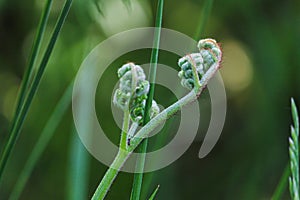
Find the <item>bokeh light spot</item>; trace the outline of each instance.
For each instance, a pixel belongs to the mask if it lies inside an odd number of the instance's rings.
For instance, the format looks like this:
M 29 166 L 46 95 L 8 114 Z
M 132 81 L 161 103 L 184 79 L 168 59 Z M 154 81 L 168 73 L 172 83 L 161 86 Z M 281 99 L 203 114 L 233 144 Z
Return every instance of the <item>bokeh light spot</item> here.
M 221 72 L 225 85 L 228 90 L 233 93 L 237 93 L 242 91 L 248 87 L 251 83 L 253 78 L 253 67 L 251 63 L 250 59 L 244 47 L 238 42 L 234 40 L 226 40 L 222 42 L 223 52 L 223 61 L 222 63 L 223 67 L 221 68 Z

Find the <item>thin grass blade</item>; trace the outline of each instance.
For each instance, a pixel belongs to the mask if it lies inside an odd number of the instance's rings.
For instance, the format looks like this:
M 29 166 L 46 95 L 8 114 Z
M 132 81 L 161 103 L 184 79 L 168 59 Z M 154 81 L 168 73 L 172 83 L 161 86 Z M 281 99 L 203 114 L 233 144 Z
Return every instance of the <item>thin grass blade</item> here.
M 159 184 L 152 194 L 149 199 L 150 200 L 154 200 L 158 192 L 160 186 Z
M 278 200 L 282 199 L 283 193 L 284 193 L 288 183 L 289 183 L 289 188 L 292 198 L 294 194 L 294 188 L 293 184 L 294 184 L 293 178 L 289 177 L 292 171 L 292 175 L 293 177 L 293 170 L 296 177 L 298 176 L 295 180 L 298 180 L 298 192 L 299 190 L 299 164 L 298 165 L 298 170 L 295 171 L 294 166 L 295 166 L 294 162 L 299 163 L 299 153 L 298 149 L 299 125 L 299 121 L 297 109 L 295 102 L 293 98 L 291 98 L 291 111 L 293 120 L 294 128 L 292 125 L 291 130 L 291 136 L 289 139 L 290 148 L 289 146 L 290 160 L 290 166 L 288 163 L 287 165 L 282 176 L 274 193 L 271 199 L 274 200 Z M 298 152 L 298 156 L 294 154 L 296 154 L 296 152 Z M 298 157 L 298 162 L 297 160 Z
M 48 0 L 46 3 L 38 26 L 37 33 L 34 40 L 31 52 L 29 57 L 29 61 L 24 74 L 19 91 L 15 109 L 11 125 L 13 128 L 16 124 L 18 116 L 19 118 L 20 110 L 21 108 L 24 103 L 24 99 L 28 91 L 29 83 L 33 76 L 33 71 L 36 60 L 39 53 L 40 48 L 49 16 L 52 4 L 52 0 Z
M 293 121 L 294 125 L 297 136 L 299 136 L 299 120 L 297 108 L 295 102 L 293 98 L 292 97 L 291 102 L 292 113 Z
M 291 99 L 292 114 L 293 120 L 293 126 L 291 126 L 291 135 L 289 139 L 289 145 L 290 165 L 291 175 L 289 178 L 289 183 L 290 195 L 292 200 L 299 200 L 299 150 L 299 119 L 296 105 L 293 99 Z
M 22 106 L 23 102 L 28 90 L 30 81 L 32 79 L 33 75 L 33 71 L 36 60 L 39 53 L 40 48 L 44 34 L 48 20 L 53 0 L 48 0 L 45 5 L 45 7 L 42 14 L 41 19 L 38 26 L 38 30 L 34 40 L 29 60 L 24 76 L 22 80 L 16 108 L 15 113 L 14 119 L 16 119 L 19 112 Z
M 198 39 L 202 37 L 203 37 L 203 33 L 205 29 L 207 23 L 213 7 L 213 0 L 205 0 L 203 5 L 202 8 L 202 14 L 196 31 L 194 37 L 194 39 Z M 169 131 L 173 126 L 173 119 L 170 119 L 170 123 L 168 123 L 166 128 L 165 130 L 157 140 L 156 142 L 155 140 L 155 147 L 159 147 L 167 138 L 167 134 Z M 147 191 L 150 186 L 151 183 L 153 178 L 154 173 L 150 173 L 145 182 L 145 190 Z M 170 99 L 170 104 L 173 100 L 174 99 Z M 183 89 L 181 87 L 177 89 L 179 90 Z
M 88 194 L 88 185 L 89 163 L 89 158 L 85 148 L 78 137 L 75 127 L 73 127 L 73 132 L 71 140 L 70 153 L 69 171 L 68 178 L 68 199 L 71 200 L 83 200 L 87 198 Z
M 7 163 L 9 157 L 15 144 L 21 130 L 23 124 L 34 96 L 37 90 L 42 76 L 48 63 L 50 57 L 59 34 L 61 30 L 67 16 L 72 3 L 72 0 L 66 0 L 64 6 L 56 24 L 49 43 L 46 49 L 46 51 L 43 57 L 40 65 L 38 69 L 37 73 L 29 90 L 28 94 L 24 100 L 24 104 L 20 110 L 20 114 L 11 130 L 8 142 L 5 147 L 3 153 L 1 157 L 0 166 L 0 181 L 5 167 Z
M 285 168 L 283 173 L 278 184 L 272 197 L 271 200 L 281 200 L 284 193 L 287 187 L 289 177 L 290 173 L 290 169 L 288 165 Z
M 13 190 L 9 199 L 12 200 L 18 200 L 33 170 L 35 166 L 54 134 L 56 129 L 61 121 L 69 106 L 71 102 L 73 83 L 68 86 L 68 87 L 59 101 L 56 106 L 45 126 L 40 136 L 24 166 L 23 170 L 18 178 Z
M 212 10 L 213 2 L 213 0 L 205 0 L 204 3 L 202 11 L 202 15 L 201 16 L 199 25 L 194 37 L 196 39 L 198 39 L 202 37 L 203 35 L 204 29 L 208 20 L 208 16 L 209 17 Z
M 149 75 L 150 89 L 148 95 L 147 101 L 146 102 L 144 120 L 144 124 L 148 123 L 150 119 L 150 110 L 152 105 L 152 101 L 154 96 L 155 84 L 156 76 L 156 72 L 158 60 L 159 49 L 161 29 L 162 25 L 163 9 L 164 1 L 162 0 L 158 0 L 158 3 L 156 16 L 156 20 L 155 24 L 156 28 L 154 34 L 153 48 L 152 49 L 150 64 L 150 73 L 149 71 L 150 77 Z M 133 188 L 132 186 L 131 199 L 134 200 L 139 200 L 140 198 L 143 179 L 143 173 L 137 173 L 134 175 Z M 136 170 L 141 171 L 144 169 L 145 161 L 145 157 L 148 143 L 148 139 L 146 138 L 140 145 L 137 150 L 137 151 L 141 153 L 137 160 L 136 166 Z

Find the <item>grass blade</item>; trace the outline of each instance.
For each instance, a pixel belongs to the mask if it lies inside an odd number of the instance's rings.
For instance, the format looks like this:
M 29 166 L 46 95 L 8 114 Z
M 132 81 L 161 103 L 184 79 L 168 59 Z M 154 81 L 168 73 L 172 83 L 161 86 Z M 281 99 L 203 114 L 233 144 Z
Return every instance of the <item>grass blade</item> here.
M 281 200 L 282 198 L 282 196 L 286 188 L 288 181 L 288 180 L 290 173 L 290 169 L 288 165 L 285 168 L 285 169 L 279 182 L 271 199 L 272 200 Z
M 294 126 L 295 128 L 295 130 L 298 136 L 299 136 L 299 119 L 296 105 L 294 100 L 292 97 L 291 102 L 292 114 Z
M 23 170 L 20 175 L 15 185 L 10 197 L 10 200 L 15 200 L 19 199 L 20 196 L 34 168 L 34 167 L 44 151 L 47 146 L 60 122 L 71 102 L 71 97 L 72 93 L 73 83 L 68 86 L 68 87 L 56 106 L 45 126 L 42 132 L 27 161 L 24 166 Z
M 299 194 L 299 119 L 297 110 L 296 105 L 293 99 L 291 99 L 292 113 L 294 128 L 292 125 L 291 128 L 291 136 L 289 139 L 289 145 L 290 165 L 291 175 L 289 178 L 289 186 L 291 198 L 293 200 L 299 200 L 300 195 Z
M 28 64 L 24 76 L 22 80 L 16 108 L 15 113 L 14 119 L 16 119 L 19 112 L 21 108 L 28 89 L 29 87 L 30 80 L 32 79 L 33 74 L 33 70 L 40 48 L 44 34 L 48 20 L 53 0 L 48 0 L 46 3 L 44 10 L 42 14 L 41 19 L 39 23 L 38 29 L 32 48 Z
M 197 31 L 195 32 L 194 39 L 198 39 L 203 37 L 203 33 L 205 29 L 207 23 L 212 10 L 213 4 L 213 0 L 205 0 L 204 3 L 204 5 L 202 7 L 202 14 L 200 19 L 199 24 L 197 28 Z M 173 127 L 173 119 L 169 119 L 170 121 L 170 123 L 168 123 L 166 128 L 165 130 L 155 142 L 155 147 L 159 147 L 167 138 L 167 134 L 172 127 Z M 147 181 L 145 181 L 145 190 L 148 190 L 152 181 L 154 173 L 150 173 L 148 177 L 147 176 Z M 174 101 L 174 99 L 170 99 L 170 103 Z M 181 86 L 178 90 L 182 90 Z
M 85 148 L 80 141 L 76 132 L 75 127 L 73 127 L 73 132 L 71 141 L 70 154 L 70 164 L 68 178 L 69 189 L 68 190 L 68 199 L 71 200 L 83 200 L 87 198 L 88 194 L 88 178 L 89 158 Z
M 150 200 L 154 200 L 158 192 L 160 186 L 159 184 L 152 194 L 149 199 Z
M 24 101 L 24 105 L 21 106 L 20 113 L 16 120 L 16 122 L 11 129 L 9 139 L 4 149 L 4 151 L 1 157 L 0 166 L 0 181 L 7 162 L 10 155 L 17 139 L 23 124 L 34 96 L 37 90 L 42 76 L 47 65 L 55 44 L 57 40 L 58 36 L 66 18 L 72 3 L 72 0 L 66 0 L 66 1 L 53 32 L 49 43 L 46 49 L 46 51 L 43 57 L 40 65 L 37 72 L 36 76 L 35 76 L 32 84 Z
M 16 124 L 18 116 L 20 112 L 20 110 L 24 102 L 25 97 L 27 93 L 30 81 L 32 79 L 34 66 L 38 55 L 44 34 L 45 30 L 48 20 L 52 4 L 52 0 L 48 0 L 45 5 L 38 27 L 36 35 L 33 44 L 31 52 L 29 57 L 29 61 L 25 71 L 24 76 L 22 80 L 16 104 L 16 108 L 14 114 L 11 125 L 13 128 Z M 0 172 L 0 176 L 1 178 L 1 174 Z
M 294 177 L 294 180 L 298 180 L 298 184 L 296 181 L 295 185 L 298 185 L 298 198 L 299 200 L 299 152 L 298 148 L 299 128 L 299 119 L 296 105 L 294 100 L 292 97 L 291 101 L 291 105 L 292 115 L 294 127 L 292 125 L 291 130 L 291 138 L 289 138 L 289 142 L 290 146 L 289 148 L 290 156 L 290 165 L 291 166 L 287 165 L 282 176 L 274 193 L 271 199 L 274 200 L 278 200 L 282 199 L 282 196 L 286 188 L 288 181 L 289 181 L 290 186 L 290 190 L 291 196 L 293 200 L 298 199 L 294 198 L 296 190 L 294 190 L 293 183 L 294 185 L 293 179 Z M 295 170 L 293 166 L 298 167 L 298 169 Z M 292 171 L 292 177 L 289 178 L 289 177 Z
M 152 52 L 151 54 L 149 80 L 150 84 L 150 88 L 147 100 L 146 102 L 144 120 L 144 124 L 148 123 L 150 119 L 150 111 L 154 94 L 155 86 L 156 72 L 158 60 L 159 48 L 160 38 L 162 23 L 163 8 L 164 2 L 163 0 L 158 0 L 158 4 L 157 9 L 155 26 L 156 26 L 154 37 Z M 143 173 L 136 173 L 134 176 L 133 185 L 131 195 L 131 199 L 134 200 L 138 200 L 140 199 L 143 177 Z M 137 158 L 136 169 L 141 172 L 144 167 L 145 161 L 145 155 L 147 148 L 148 143 L 148 139 L 146 138 L 140 145 L 137 150 L 141 153 L 138 159 Z
M 202 11 L 202 15 L 201 16 L 199 25 L 194 38 L 197 39 L 201 38 L 203 34 L 204 30 L 205 27 L 208 20 L 208 18 L 211 12 L 213 4 L 213 0 L 205 0 L 204 3 Z

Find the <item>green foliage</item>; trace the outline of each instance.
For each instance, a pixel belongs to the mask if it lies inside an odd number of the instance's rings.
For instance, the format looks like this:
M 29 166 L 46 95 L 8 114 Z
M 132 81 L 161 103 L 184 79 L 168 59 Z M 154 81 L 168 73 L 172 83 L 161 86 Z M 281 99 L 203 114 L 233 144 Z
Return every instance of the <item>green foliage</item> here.
M 21 105 L 16 108 L 20 107 L 20 110 L 16 109 L 17 113 L 16 112 L 14 120 L 12 123 L 12 127 L 9 135 L 9 139 L 4 148 L 4 151 L 1 157 L 0 166 L 0 178 L 1 178 L 5 167 L 14 146 L 19 135 L 24 121 L 28 112 L 34 96 L 38 88 L 41 79 L 53 50 L 53 49 L 66 18 L 68 13 L 71 6 L 72 0 L 66 0 L 65 4 L 59 17 L 51 37 L 47 47 L 44 55 L 31 84 L 26 97 L 23 102 L 19 102 Z M 46 3 L 45 13 L 49 12 L 48 9 L 49 3 Z M 44 29 L 44 24 L 39 27 L 40 30 Z M 28 72 L 29 76 L 25 78 L 30 79 L 30 74 L 32 73 Z M 41 24 L 46 23 L 47 20 L 44 20 Z M 26 90 L 26 83 L 25 86 L 21 89 Z M 24 95 L 20 95 L 20 100 L 22 101 L 22 96 Z M 26 91 L 21 91 L 21 94 L 24 92 Z M 38 40 L 40 44 L 41 40 Z M 32 56 L 36 56 L 34 53 Z M 29 60 L 35 60 L 34 58 Z M 25 83 L 28 81 L 24 81 Z
M 206 129 L 206 118 L 209 114 L 208 95 L 204 94 L 200 101 L 201 119 L 199 133 L 196 140 L 186 154 L 173 165 L 159 171 L 146 174 L 143 181 L 142 200 L 159 183 L 164 186 L 157 199 L 192 199 L 200 193 L 201 199 L 259 199 L 271 196 L 271 187 L 275 187 L 284 168 L 283 164 L 288 164 L 283 174 L 284 181 L 280 183 L 282 196 L 276 199 L 289 199 L 287 189 L 290 170 L 287 158 L 287 142 L 286 137 L 290 114 L 286 104 L 287 95 L 299 99 L 299 91 L 297 87 L 300 83 L 299 74 L 300 55 L 295 41 L 299 41 L 299 1 L 258 1 L 246 0 L 241 2 L 235 1 L 214 2 L 212 15 L 206 14 L 211 12 L 213 0 L 197 1 L 193 0 L 183 1 L 176 0 L 165 3 L 164 20 L 164 27 L 181 32 L 196 39 L 214 36 L 224 47 L 224 59 L 222 73 L 228 98 L 228 109 L 225 127 L 222 134 L 222 139 L 207 159 L 199 160 L 195 156 L 201 143 L 201 135 Z M 20 138 L 4 172 L 0 189 L 0 198 L 7 199 L 10 194 L 21 169 L 27 161 L 26 155 L 31 152 L 28 146 L 32 146 L 50 115 L 54 106 L 53 100 L 60 99 L 61 90 L 74 74 L 88 51 L 103 40 L 109 37 L 111 27 L 122 27 L 122 30 L 143 26 L 150 26 L 156 1 L 131 1 L 132 9 L 125 12 L 129 14 L 147 13 L 147 21 L 141 21 L 137 24 L 122 21 L 120 6 L 106 7 L 111 1 L 99 0 L 96 8 L 92 1 L 74 1 L 74 9 L 70 14 L 62 32 L 41 82 L 40 88 L 33 101 Z M 43 10 L 42 6 L 46 1 L 0 1 L 0 27 L 1 31 L 0 66 L 0 146 L 2 151 L 9 134 L 9 124 L 12 124 L 12 105 L 16 98 L 14 91 L 19 85 L 24 70 L 26 55 L 30 54 L 30 44 L 37 22 L 37 18 Z M 57 130 L 61 133 L 52 138 L 51 143 L 27 184 L 26 189 L 22 194 L 22 198 L 27 199 L 49 198 L 62 199 L 66 198 L 67 189 L 65 179 L 71 169 L 66 159 L 68 157 L 66 147 L 70 142 L 69 123 L 59 125 Z M 106 130 L 114 130 L 106 136 L 114 142 L 118 141 L 117 127 L 109 111 L 112 86 L 111 82 L 103 87 L 100 79 L 96 102 L 96 108 L 100 123 L 105 125 Z M 115 69 L 128 60 L 133 60 L 139 63 L 148 63 L 151 49 L 131 52 L 117 59 L 106 72 L 107 77 L 115 77 Z M 179 117 L 175 115 L 163 128 L 161 134 L 149 138 L 149 152 L 159 149 L 173 137 L 177 124 L 169 125 L 172 119 L 177 121 Z M 117 183 L 112 189 L 112 195 L 107 199 L 122 199 L 130 196 L 130 186 L 131 174 L 123 173 Z M 93 160 L 91 167 L 89 187 L 89 198 L 92 194 L 94 186 L 106 167 Z M 51 31 L 63 1 L 55 1 L 49 19 L 49 26 L 45 33 L 45 39 L 51 38 Z M 168 89 L 156 86 L 155 95 L 159 96 L 160 104 L 166 107 L 176 101 L 175 97 L 170 101 L 170 92 L 164 93 Z M 176 68 L 176 56 L 164 51 L 160 51 L 159 62 Z M 115 18 L 102 17 L 99 11 L 105 14 L 112 12 Z M 72 115 L 68 113 L 63 120 L 72 122 Z M 109 23 L 108 27 L 103 26 L 102 21 L 106 18 Z M 43 54 L 46 44 L 43 43 L 41 49 Z M 126 45 L 128 41 L 122 41 L 119 45 Z M 142 10 L 137 9 L 136 5 L 143 6 Z M 246 71 L 243 71 L 245 65 L 249 65 Z M 150 179 L 154 173 L 156 179 Z M 36 64 L 41 63 L 37 58 Z M 159 145 L 154 144 L 157 139 Z M 110 52 L 106 52 L 109 57 Z
M 160 186 L 159 184 L 152 194 L 149 199 L 150 200 L 154 200 L 158 192 Z
M 155 89 L 156 73 L 159 51 L 160 37 L 162 25 L 163 13 L 164 4 L 164 0 L 158 0 L 157 7 L 156 18 L 155 25 L 156 29 L 154 33 L 153 47 L 152 49 L 150 61 L 150 68 L 149 72 L 150 76 L 149 79 L 150 85 L 150 89 L 146 103 L 145 110 L 145 114 L 143 118 L 143 123 L 144 125 L 148 123 L 150 119 L 150 115 L 154 94 Z M 143 173 L 136 173 L 134 176 L 133 185 L 130 199 L 137 200 L 139 200 L 141 195 L 142 186 L 143 178 Z M 144 167 L 145 163 L 145 154 L 147 150 L 148 143 L 148 139 L 146 138 L 140 145 L 136 151 L 141 153 L 138 159 L 137 158 L 136 168 L 138 171 L 142 171 Z
M 11 193 L 10 200 L 18 200 L 33 170 L 38 161 L 41 157 L 43 153 L 51 139 L 55 131 L 68 108 L 71 102 L 71 98 L 73 86 L 73 83 L 68 86 L 68 87 L 59 101 L 53 111 L 42 132 L 41 133 L 39 138 L 28 158 L 20 175 L 19 176 L 17 181 L 12 192 Z
M 290 165 L 291 175 L 289 179 L 289 187 L 290 193 L 292 200 L 299 200 L 300 195 L 299 194 L 299 121 L 297 109 L 296 105 L 293 99 L 291 99 L 292 114 L 293 118 L 294 126 L 291 126 L 291 136 L 289 139 L 289 145 Z
M 1 180 L 5 166 L 9 157 L 15 142 L 17 138 L 18 133 L 17 132 L 13 132 L 14 128 L 15 127 L 16 127 L 21 114 L 21 110 L 24 104 L 25 97 L 28 92 L 28 88 L 30 84 L 29 85 L 31 77 L 32 79 L 34 66 L 38 55 L 42 40 L 44 34 L 48 19 L 52 3 L 52 0 L 48 0 L 45 5 L 40 21 L 35 39 L 33 43 L 32 52 L 29 58 L 29 62 L 25 72 L 24 77 L 22 80 L 20 89 L 16 105 L 16 107 L 13 119 L 11 125 L 10 137 L 6 144 L 5 149 L 4 147 L 4 152 L 1 156 L 0 165 L 0 180 Z

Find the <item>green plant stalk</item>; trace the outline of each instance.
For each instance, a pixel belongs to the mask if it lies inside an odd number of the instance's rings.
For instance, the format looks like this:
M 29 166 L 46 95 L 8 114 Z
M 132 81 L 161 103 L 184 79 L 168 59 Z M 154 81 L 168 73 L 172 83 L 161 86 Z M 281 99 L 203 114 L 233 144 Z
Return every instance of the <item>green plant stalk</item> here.
M 156 71 L 157 67 L 159 50 L 160 38 L 162 24 L 163 8 L 164 2 L 163 0 L 159 0 L 158 2 L 155 26 L 156 28 L 154 34 L 153 48 L 152 49 L 150 63 L 150 73 L 149 77 L 150 87 L 147 100 L 146 102 L 144 119 L 143 120 L 143 125 L 147 124 L 150 120 L 150 112 L 154 95 L 156 75 Z M 133 200 L 139 200 L 141 195 L 141 191 L 143 179 L 143 173 L 135 173 L 134 176 L 133 185 L 130 199 Z M 138 148 L 137 151 L 141 153 L 136 162 L 136 170 L 139 172 L 143 171 L 145 163 L 145 159 L 148 143 L 148 138 L 145 138 Z
M 120 149 L 116 157 L 97 188 L 91 200 L 103 200 L 106 195 L 109 189 L 121 168 L 124 164 L 127 159 L 130 155 L 137 147 L 147 135 L 168 118 L 173 115 L 181 109 L 181 107 L 190 103 L 197 99 L 197 93 L 193 90 L 181 99 L 161 112 L 142 128 L 138 131 L 136 135 L 132 138 L 131 143 L 127 151 Z
M 160 185 L 159 184 L 152 194 L 149 199 L 150 200 L 154 200 L 156 195 L 157 195 Z
M 202 38 L 203 33 L 205 29 L 209 17 L 213 7 L 213 0 L 205 0 L 201 11 L 202 14 L 199 22 L 199 26 L 198 26 L 194 36 L 194 39 L 199 40 L 197 39 Z M 156 147 L 160 145 L 165 139 L 167 135 L 167 134 L 172 126 L 173 121 L 171 121 L 166 129 L 166 130 L 161 134 L 166 136 L 163 138 L 159 138 L 155 141 L 155 145 Z M 144 184 L 144 189 L 147 191 L 152 181 L 154 173 L 150 173 L 150 174 Z
M 3 172 L 13 148 L 19 135 L 24 121 L 27 115 L 30 106 L 34 96 L 37 90 L 42 76 L 47 65 L 55 44 L 57 40 L 58 36 L 66 18 L 72 3 L 72 0 L 66 0 L 66 1 L 63 8 L 58 20 L 57 24 L 55 26 L 54 31 L 52 35 L 49 43 L 40 65 L 37 72 L 36 76 L 35 76 L 32 84 L 22 106 L 20 110 L 20 114 L 19 114 L 13 127 L 10 133 L 9 139 L 6 145 L 5 146 L 4 151 L 1 157 L 0 166 L 0 181 L 3 174 Z
M 298 200 L 300 199 L 299 188 L 299 119 L 297 110 L 296 105 L 293 99 L 291 99 L 292 114 L 294 125 L 295 126 L 291 126 L 291 135 L 289 139 L 289 145 L 290 165 L 291 175 L 289 178 L 289 187 L 291 198 L 293 200 Z
M 104 198 L 108 192 L 119 171 L 124 164 L 130 154 L 130 152 L 126 151 L 120 149 L 118 153 L 113 162 L 105 174 L 102 180 L 96 190 L 92 198 L 92 200 L 100 200 L 104 199 Z
M 272 197 L 271 200 L 281 200 L 282 198 L 282 196 L 286 188 L 288 182 L 288 178 L 290 174 L 290 169 L 288 165 L 286 166 L 281 178 L 280 179 L 280 180 Z
M 37 33 L 34 40 L 31 52 L 29 59 L 28 65 L 26 68 L 24 76 L 22 80 L 20 88 L 16 105 L 16 107 L 12 121 L 11 127 L 14 127 L 17 121 L 18 116 L 20 112 L 20 110 L 24 102 L 25 95 L 29 86 L 30 81 L 33 75 L 33 70 L 40 48 L 48 20 L 52 4 L 52 0 L 48 0 L 46 3 L 38 26 Z
M 121 135 L 120 144 L 120 148 L 124 150 L 126 149 L 127 145 L 127 135 L 129 127 L 130 120 L 130 116 L 129 111 L 127 108 L 124 112 L 123 122 Z
M 16 108 L 15 112 L 15 115 L 13 119 L 16 119 L 19 112 L 21 108 L 26 94 L 29 87 L 29 84 L 31 79 L 33 75 L 33 71 L 34 67 L 40 48 L 44 34 L 48 20 L 53 0 L 48 0 L 45 5 L 45 7 L 42 14 L 41 19 L 38 26 L 38 30 L 34 40 L 29 60 L 24 76 L 22 80 Z
M 69 165 L 68 188 L 68 199 L 71 200 L 81 200 L 86 199 L 88 191 L 88 187 L 89 157 L 88 153 L 87 153 L 85 148 L 82 144 L 76 132 L 76 130 L 74 126 L 73 128 L 70 149 L 70 160 Z
M 205 0 L 204 3 L 202 11 L 202 13 L 199 25 L 194 38 L 198 38 L 201 37 L 204 31 L 204 28 L 208 20 L 208 18 L 211 12 L 213 4 L 213 0 Z
M 18 179 L 11 194 L 9 199 L 11 200 L 15 200 L 19 199 L 20 196 L 34 168 L 34 167 L 44 151 L 53 135 L 61 120 L 71 102 L 71 97 L 72 93 L 73 83 L 71 83 L 66 90 L 64 94 L 57 104 L 55 108 L 45 126 L 40 136 L 29 157 L 26 162 L 22 171 L 18 178 Z
M 286 188 L 291 172 L 290 166 L 288 163 L 287 166 L 286 166 L 283 174 L 273 195 L 271 199 L 274 200 L 280 200 Z M 299 137 L 299 121 L 298 114 L 297 110 L 296 105 L 293 99 L 291 99 L 292 116 L 294 125 L 294 130 L 292 128 L 291 132 L 294 137 L 296 142 L 291 144 L 297 144 L 298 147 L 298 139 L 296 139 L 295 135 Z M 298 192 L 299 190 L 299 173 L 298 175 Z M 291 195 L 293 195 L 293 188 L 291 188 Z M 295 158 L 299 158 L 299 152 L 297 157 L 296 155 Z M 294 132 L 294 134 L 292 133 Z M 291 182 L 290 184 L 292 184 Z M 298 162 L 299 164 L 299 161 Z M 299 169 L 298 170 L 299 172 Z
M 193 90 L 173 104 L 168 107 L 152 119 L 135 134 L 131 141 L 129 148 L 125 151 L 119 148 L 119 152 L 98 186 L 91 200 L 103 200 L 121 168 L 132 152 L 137 148 L 144 138 L 146 138 L 151 131 L 152 131 L 158 126 L 181 109 L 182 107 L 191 103 L 197 99 L 201 94 L 204 89 L 207 85 L 209 81 L 214 75 L 217 71 L 219 67 L 217 62 L 204 74 L 199 83 L 195 82 L 195 86 Z M 192 73 L 195 77 L 199 75 Z
M 118 173 L 118 172 L 127 159 L 127 157 L 126 157 L 129 152 L 126 151 L 127 143 L 127 134 L 129 129 L 130 117 L 129 109 L 125 109 L 124 112 L 122 130 L 121 134 L 119 151 L 116 157 L 100 183 L 93 196 L 92 199 L 104 199 L 104 198 L 107 193 L 109 188 L 116 177 Z

